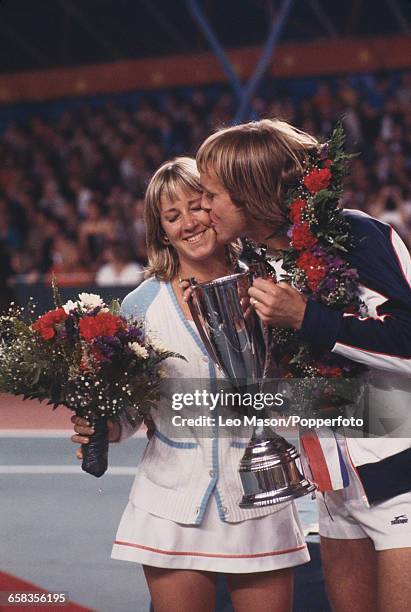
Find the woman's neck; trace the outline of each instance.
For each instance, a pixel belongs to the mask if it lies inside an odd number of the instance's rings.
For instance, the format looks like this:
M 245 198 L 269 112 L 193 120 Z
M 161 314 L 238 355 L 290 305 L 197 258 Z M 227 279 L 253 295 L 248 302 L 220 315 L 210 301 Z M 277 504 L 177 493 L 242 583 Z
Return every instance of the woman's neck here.
M 229 274 L 234 271 L 234 265 L 227 262 L 225 258 L 222 257 L 217 259 L 209 259 L 202 261 L 191 262 L 191 261 L 180 261 L 179 278 L 187 279 L 194 277 L 199 282 L 204 282 L 218 278 Z
M 172 285 L 173 291 L 186 319 L 192 320 L 191 312 L 187 303 L 183 299 L 183 292 L 180 283 L 181 279 L 195 278 L 197 282 L 206 282 L 233 273 L 235 265 L 227 263 L 226 259 L 222 253 L 219 258 L 209 258 L 203 261 L 180 261 L 180 269 L 177 277 L 172 280 Z

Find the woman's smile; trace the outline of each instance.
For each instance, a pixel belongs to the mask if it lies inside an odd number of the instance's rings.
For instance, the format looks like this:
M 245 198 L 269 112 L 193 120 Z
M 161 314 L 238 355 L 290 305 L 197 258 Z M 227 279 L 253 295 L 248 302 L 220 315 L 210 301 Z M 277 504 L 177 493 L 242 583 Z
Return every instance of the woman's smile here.
M 191 236 L 185 238 L 183 239 L 187 241 L 191 244 L 198 243 L 204 236 L 204 235 L 208 228 L 203 230 L 202 230 Z

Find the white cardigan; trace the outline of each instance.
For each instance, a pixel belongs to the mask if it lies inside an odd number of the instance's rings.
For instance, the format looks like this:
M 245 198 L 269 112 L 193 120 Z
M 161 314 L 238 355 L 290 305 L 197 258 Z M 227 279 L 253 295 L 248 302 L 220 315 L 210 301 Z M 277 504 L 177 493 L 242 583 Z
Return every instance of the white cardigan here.
M 201 437 L 199 428 L 192 428 L 191 435 L 185 438 L 174 436 L 169 425 L 173 415 L 196 416 L 184 408 L 178 412 L 173 411 L 170 404 L 170 380 L 165 382 L 165 391 L 157 407 L 150 411 L 156 427 L 155 434 L 148 443 L 131 489 L 130 498 L 134 505 L 153 514 L 184 524 L 201 524 L 208 501 L 214 494 L 221 520 L 232 523 L 274 513 L 287 504 L 280 504 L 258 509 L 240 509 L 239 502 L 243 493 L 238 469 L 247 441 L 247 435 L 251 436 L 251 428 L 246 432 L 242 430 L 240 439 L 238 429 L 222 432 L 215 429 L 211 437 Z M 136 316 L 144 319 L 147 331 L 158 338 L 165 347 L 184 356 L 187 361 L 169 357 L 166 363 L 169 379 L 179 379 L 178 385 L 184 387 L 184 379 L 196 379 L 204 383 L 204 388 L 209 387 L 210 381 L 219 377 L 199 337 L 190 322 L 186 320 L 169 283 L 150 278 L 129 294 L 122 303 L 122 315 L 127 316 Z M 122 440 L 131 434 L 133 430 L 123 424 Z

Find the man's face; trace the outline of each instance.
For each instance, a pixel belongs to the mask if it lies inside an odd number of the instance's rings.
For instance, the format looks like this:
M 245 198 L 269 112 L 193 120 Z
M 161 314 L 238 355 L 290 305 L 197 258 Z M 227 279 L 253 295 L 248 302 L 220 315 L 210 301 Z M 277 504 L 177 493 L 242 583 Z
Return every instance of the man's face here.
M 200 172 L 200 180 L 203 190 L 203 195 L 201 205 L 203 209 L 209 212 L 211 224 L 217 235 L 217 239 L 219 243 L 228 243 L 239 237 L 247 234 L 247 216 L 245 212 L 235 204 L 219 179 L 211 168 L 207 168 L 207 172 Z

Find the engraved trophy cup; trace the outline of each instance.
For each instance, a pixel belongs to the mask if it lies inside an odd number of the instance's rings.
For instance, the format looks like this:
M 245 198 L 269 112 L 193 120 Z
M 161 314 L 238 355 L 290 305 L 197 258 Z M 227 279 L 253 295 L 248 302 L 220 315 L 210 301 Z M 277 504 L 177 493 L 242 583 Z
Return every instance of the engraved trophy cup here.
M 246 380 L 252 384 L 262 386 L 269 365 L 271 348 L 269 327 L 264 326 L 253 309 L 248 308 L 246 316 L 242 305 L 256 276 L 267 276 L 266 267 L 260 262 L 247 266 L 241 264 L 243 271 L 208 282 L 198 284 L 194 279 L 190 279 L 192 294 L 189 305 L 196 327 L 211 359 L 236 388 L 238 380 Z M 239 507 L 246 508 L 259 507 L 287 501 L 307 494 L 315 490 L 315 485 L 306 479 L 299 461 L 299 453 L 295 447 L 271 429 L 264 427 L 256 427 L 241 460 L 239 470 L 244 493 Z

